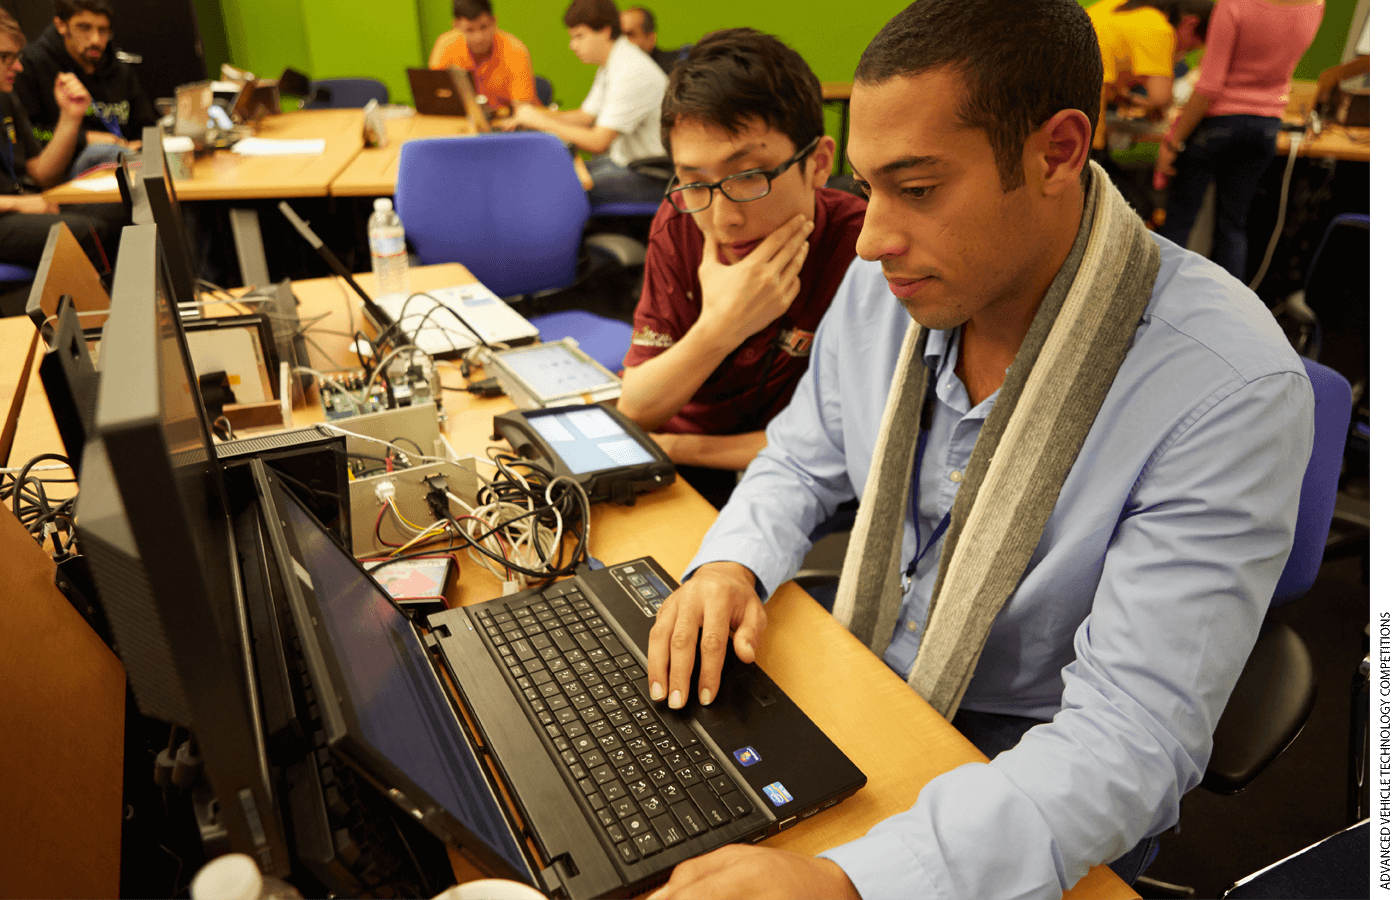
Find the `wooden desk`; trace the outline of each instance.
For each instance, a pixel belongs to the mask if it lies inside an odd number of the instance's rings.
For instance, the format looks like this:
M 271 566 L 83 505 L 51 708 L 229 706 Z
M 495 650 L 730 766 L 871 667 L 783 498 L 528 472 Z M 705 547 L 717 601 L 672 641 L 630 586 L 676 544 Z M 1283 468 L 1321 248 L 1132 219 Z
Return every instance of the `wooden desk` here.
M 876 823 L 911 806 L 928 780 L 961 764 L 986 759 L 896 675 L 800 589 L 789 583 L 778 589 L 767 605 L 769 624 L 758 657 L 759 663 L 868 776 L 868 785 L 835 810 L 818 815 L 767 841 L 768 845 L 802 853 L 816 853 L 864 835 Z M 676 576 L 685 569 L 717 512 L 682 480 L 671 487 L 639 498 L 634 507 L 597 503 L 593 508 L 591 553 L 610 564 L 649 554 Z M 480 452 L 489 442 L 492 416 L 512 407 L 506 398 L 483 401 L 465 394 L 445 395 L 446 435 L 459 453 Z M 325 322 L 344 322 L 345 308 L 339 290 L 325 278 L 296 284 L 304 315 L 331 313 Z M 500 583 L 478 567 L 465 562 L 454 602 L 468 604 L 500 596 Z M 1083 879 L 1067 897 L 1131 897 L 1137 895 L 1102 865 Z M 455 264 L 412 269 L 413 289 L 428 289 L 469 280 L 465 269 Z M 354 365 L 353 355 L 347 352 L 345 362 Z
M 386 125 L 389 141 L 385 147 L 363 149 L 330 184 L 330 196 L 391 196 L 395 191 L 401 145 L 408 140 L 435 137 L 465 135 L 470 133 L 470 126 L 464 116 L 435 116 L 416 114 L 408 118 L 387 120 Z
M 1297 157 L 1332 158 L 1347 161 L 1370 162 L 1370 127 L 1344 127 L 1329 121 L 1317 135 L 1307 130 L 1298 149 Z M 1291 84 L 1289 100 L 1282 117 L 1284 124 L 1300 125 L 1306 123 L 1306 112 L 1311 108 L 1316 89 L 1316 82 L 1296 81 Z M 1179 107 L 1155 128 L 1131 128 L 1136 141 L 1146 143 L 1160 143 L 1165 137 L 1167 128 L 1179 112 Z M 1280 130 L 1277 137 L 1277 155 L 1288 156 L 1292 138 L 1292 132 Z M 1130 124 L 1136 120 L 1129 118 L 1125 122 Z
M 768 845 L 803 853 L 816 853 L 864 835 L 876 823 L 911 806 L 923 786 L 934 777 L 957 766 L 986 759 L 899 678 L 796 586 L 787 583 L 776 591 L 767 606 L 769 625 L 758 659 L 766 670 L 867 775 L 868 785 L 836 809 L 811 818 L 769 840 Z M 675 576 L 683 572 L 717 513 L 683 480 L 666 489 L 641 497 L 633 508 L 604 503 L 594 506 L 591 552 L 606 562 L 617 562 L 649 554 Z M 479 453 L 489 442 L 492 416 L 511 407 L 508 399 L 481 400 L 462 393 L 449 393 L 445 400 L 446 434 L 459 453 Z M 331 332 L 350 331 L 345 299 L 334 279 L 313 279 L 294 285 L 304 318 L 329 313 L 315 328 Z M 41 389 L 35 398 L 32 386 L 14 456 L 21 461 L 58 443 Z M 1095 868 L 1066 896 L 1074 898 L 1127 898 L 1137 896 L 1103 865 Z M 466 605 L 499 596 L 500 584 L 478 567 L 466 564 L 452 600 Z M 411 269 L 412 286 L 419 291 L 465 282 L 472 276 L 458 264 Z M 20 353 L 27 343 L 18 339 L 30 322 L 0 319 L 0 345 L 6 354 Z M 356 365 L 344 338 L 321 341 L 338 365 Z M 297 411 L 299 421 L 315 420 L 318 409 Z M 469 870 L 457 859 L 459 877 L 469 877 Z M 371 275 L 356 276 L 368 287 Z M 448 384 L 461 384 L 447 373 Z
M 223 150 L 199 156 L 194 163 L 192 178 L 173 182 L 180 201 L 266 199 L 327 196 L 332 182 L 361 151 L 363 114 L 359 109 L 330 109 L 326 110 L 304 110 L 271 116 L 259 123 L 257 137 L 282 140 L 324 139 L 326 143 L 324 152 L 314 155 L 250 157 Z M 45 192 L 46 197 L 58 204 L 120 202 L 118 191 L 92 192 L 64 184 Z

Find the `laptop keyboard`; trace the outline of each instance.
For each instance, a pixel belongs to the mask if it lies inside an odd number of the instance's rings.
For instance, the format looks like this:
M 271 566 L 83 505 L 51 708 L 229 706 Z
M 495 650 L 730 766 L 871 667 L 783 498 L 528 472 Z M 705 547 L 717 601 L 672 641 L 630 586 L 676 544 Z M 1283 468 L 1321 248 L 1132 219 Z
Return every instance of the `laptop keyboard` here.
M 648 700 L 645 663 L 632 654 L 586 596 L 569 581 L 534 592 L 469 608 L 474 620 L 512 682 L 518 699 L 546 736 L 545 743 L 561 770 L 567 772 L 580 800 L 609 839 L 620 860 L 631 865 L 753 812 L 752 804 L 683 720 Z

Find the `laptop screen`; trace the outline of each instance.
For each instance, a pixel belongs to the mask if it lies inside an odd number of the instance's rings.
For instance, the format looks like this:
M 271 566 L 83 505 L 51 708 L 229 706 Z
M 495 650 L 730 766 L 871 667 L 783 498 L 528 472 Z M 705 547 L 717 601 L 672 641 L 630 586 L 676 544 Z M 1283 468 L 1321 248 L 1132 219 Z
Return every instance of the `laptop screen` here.
M 412 625 L 382 596 L 375 583 L 296 502 L 283 496 L 291 533 L 299 547 L 335 657 L 345 683 L 341 703 L 357 725 L 360 738 L 488 846 L 529 882 L 529 869 L 477 760 L 465 743 L 460 726 Z

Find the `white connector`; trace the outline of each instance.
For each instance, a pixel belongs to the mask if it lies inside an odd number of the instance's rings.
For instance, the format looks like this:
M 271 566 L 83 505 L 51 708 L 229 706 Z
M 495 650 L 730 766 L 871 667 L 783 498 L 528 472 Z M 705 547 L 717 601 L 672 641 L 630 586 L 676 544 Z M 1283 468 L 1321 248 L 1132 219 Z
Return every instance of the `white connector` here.
M 396 493 L 395 482 L 391 479 L 386 479 L 377 483 L 374 490 L 377 499 L 381 505 L 393 501 Z

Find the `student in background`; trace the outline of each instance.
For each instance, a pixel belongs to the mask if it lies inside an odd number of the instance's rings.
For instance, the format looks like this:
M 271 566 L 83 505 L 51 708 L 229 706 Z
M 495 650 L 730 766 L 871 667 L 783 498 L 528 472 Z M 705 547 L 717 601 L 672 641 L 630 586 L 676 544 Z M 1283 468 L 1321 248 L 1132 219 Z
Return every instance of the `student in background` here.
M 662 135 L 678 175 L 651 226 L 643 284 L 618 409 L 649 430 L 692 485 L 717 507 L 723 506 L 741 471 L 765 444 L 764 426 L 789 400 L 808 362 L 813 335 L 852 259 L 866 204 L 859 198 L 824 186 L 832 170 L 836 144 L 824 134 L 820 82 L 801 56 L 774 37 L 744 28 L 708 34 L 676 68 L 662 105 Z
M 646 7 L 636 6 L 623 11 L 620 15 L 623 34 L 632 42 L 643 50 L 669 75 L 682 56 L 679 50 L 666 51 L 660 49 L 657 45 L 656 22 L 654 13 Z
M 573 0 L 564 15 L 570 48 L 583 63 L 598 66 L 590 91 L 579 109 L 556 113 L 524 103 L 500 126 L 508 130 L 521 127 L 550 132 L 594 157 L 586 165 L 595 185 L 588 195 L 596 202 L 617 201 L 661 202 L 666 184 L 627 167 L 632 161 L 665 155 L 660 136 L 660 109 L 667 82 L 666 74 L 642 50 L 623 37 L 619 15 L 613 0 Z
M 83 85 L 92 100 L 82 124 L 71 172 L 73 176 L 95 165 L 116 160 L 123 149 L 139 149 L 142 129 L 155 124 L 159 118 L 133 67 L 117 58 L 115 43 L 111 41 L 113 11 L 108 0 L 55 0 L 53 22 L 22 54 L 23 70 L 16 80 L 14 91 L 33 124 L 36 137 L 43 143 L 51 140 L 60 118 L 60 106 L 53 93 L 54 79 L 61 73 L 72 73 Z
M 453 28 L 438 37 L 429 55 L 429 68 L 444 69 L 455 66 L 471 72 L 476 91 L 487 98 L 488 105 L 493 109 L 513 109 L 516 104 L 538 102 L 531 59 L 525 44 L 517 37 L 498 29 L 490 0 L 453 0 Z
M 27 114 L 13 92 L 17 78 L 24 70 L 20 57 L 26 39 L 15 18 L 0 8 L 0 261 L 33 267 L 39 263 L 51 227 L 60 220 L 66 222 L 99 273 L 109 273 L 108 255 L 115 250 L 123 210 L 119 204 L 68 206 L 62 211 L 37 192 L 64 181 L 91 99 L 82 82 L 71 71 L 55 74 L 48 89 L 59 113 L 48 144 L 41 149 Z
M 1247 216 L 1257 184 L 1276 153 L 1276 140 L 1289 93 L 1290 80 L 1302 55 L 1311 44 L 1323 18 L 1324 0 L 1220 0 L 1212 20 L 1200 75 L 1193 92 L 1159 148 L 1156 169 L 1159 183 L 1173 175 L 1161 235 L 1184 246 L 1210 183 L 1216 183 L 1213 259 L 1238 279 L 1246 280 Z
M 1187 53 L 1204 46 L 1214 0 L 1100 0 L 1088 9 L 1099 43 L 1103 60 L 1105 93 L 1108 102 L 1140 107 L 1153 117 L 1161 117 L 1171 104 L 1174 63 Z M 1144 94 L 1135 93 L 1134 89 L 1142 89 Z

